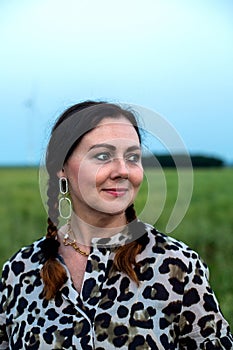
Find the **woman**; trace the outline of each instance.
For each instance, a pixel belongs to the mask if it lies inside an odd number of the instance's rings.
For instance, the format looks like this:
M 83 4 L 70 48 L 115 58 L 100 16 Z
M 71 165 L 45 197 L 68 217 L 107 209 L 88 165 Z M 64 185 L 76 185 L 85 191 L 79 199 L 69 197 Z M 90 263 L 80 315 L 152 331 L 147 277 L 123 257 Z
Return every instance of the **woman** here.
M 0 311 L 0 349 L 132 349 L 233 349 L 233 340 L 228 325 L 221 313 L 215 297 L 208 283 L 208 270 L 197 254 L 183 243 L 159 233 L 151 226 L 137 220 L 133 204 L 143 178 L 143 171 L 141 163 L 141 138 L 135 116 L 130 112 L 110 103 L 90 101 L 75 105 L 64 112 L 53 128 L 47 151 L 46 164 L 49 177 L 48 186 L 48 225 L 46 237 L 21 250 L 5 264 L 2 277 Z M 61 218 L 67 218 L 67 223 L 59 224 Z

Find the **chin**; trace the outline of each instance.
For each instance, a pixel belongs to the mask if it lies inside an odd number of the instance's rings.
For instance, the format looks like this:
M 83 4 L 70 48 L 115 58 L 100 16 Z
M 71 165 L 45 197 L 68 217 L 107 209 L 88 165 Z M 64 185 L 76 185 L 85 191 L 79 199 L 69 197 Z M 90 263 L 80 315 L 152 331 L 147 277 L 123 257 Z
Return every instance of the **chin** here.
M 128 198 L 128 200 L 124 200 L 118 201 L 120 200 L 110 201 L 105 201 L 101 203 L 101 201 L 100 201 L 97 203 L 100 204 L 95 207 L 96 211 L 100 212 L 107 215 L 119 215 L 124 213 L 129 206 L 133 203 L 132 198 Z
M 117 207 L 112 208 L 112 211 L 109 205 L 109 207 L 108 208 L 104 208 L 101 210 L 100 211 L 101 213 L 112 216 L 119 215 L 125 213 L 126 210 L 128 206 L 125 206 L 122 208 L 123 207 L 119 208 L 115 208 Z

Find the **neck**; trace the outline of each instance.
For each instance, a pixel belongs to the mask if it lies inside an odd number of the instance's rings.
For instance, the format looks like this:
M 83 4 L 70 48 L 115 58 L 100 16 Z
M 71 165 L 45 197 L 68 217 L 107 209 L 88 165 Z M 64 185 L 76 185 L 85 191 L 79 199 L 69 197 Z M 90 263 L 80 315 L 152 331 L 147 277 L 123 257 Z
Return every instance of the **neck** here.
M 99 217 L 97 221 L 93 222 L 86 222 L 80 218 L 75 215 L 72 215 L 70 223 L 74 237 L 77 242 L 82 244 L 86 246 L 91 246 L 91 241 L 94 237 L 97 238 L 105 238 L 110 237 L 117 233 L 122 231 L 127 223 L 126 221 L 125 212 L 122 215 L 102 218 Z

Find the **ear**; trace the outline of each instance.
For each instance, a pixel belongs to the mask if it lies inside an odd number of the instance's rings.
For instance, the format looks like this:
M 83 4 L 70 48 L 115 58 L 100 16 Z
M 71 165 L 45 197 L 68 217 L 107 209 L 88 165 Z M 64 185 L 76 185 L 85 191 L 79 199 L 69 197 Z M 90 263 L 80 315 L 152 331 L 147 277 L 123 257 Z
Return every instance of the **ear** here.
M 57 172 L 58 179 L 59 178 L 66 176 L 65 175 L 65 171 L 63 167 L 61 170 Z

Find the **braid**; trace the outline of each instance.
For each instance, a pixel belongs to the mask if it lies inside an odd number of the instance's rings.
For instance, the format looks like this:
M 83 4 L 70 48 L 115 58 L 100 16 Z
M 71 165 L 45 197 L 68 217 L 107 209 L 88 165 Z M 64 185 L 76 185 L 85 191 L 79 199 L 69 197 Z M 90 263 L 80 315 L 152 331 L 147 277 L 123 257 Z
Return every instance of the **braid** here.
M 126 217 L 128 223 L 131 222 L 137 218 L 135 209 L 134 208 L 134 204 L 132 204 L 126 209 L 125 213 Z
M 55 186 L 56 182 L 55 178 L 54 181 L 50 176 L 50 179 L 47 193 L 48 195 L 48 215 L 49 213 L 46 238 L 43 242 L 42 247 L 42 251 L 45 259 L 46 259 L 41 271 L 41 276 L 44 283 L 44 291 L 43 291 L 45 299 L 49 300 L 55 297 L 56 293 L 60 289 L 67 279 L 66 271 L 59 261 L 57 260 L 58 250 L 60 244 L 57 240 L 57 236 L 58 228 L 57 230 L 59 212 L 58 211 L 58 186 Z
M 51 174 L 50 176 L 48 186 L 47 194 L 48 198 L 47 205 L 48 203 L 48 220 L 47 233 L 46 238 L 56 238 L 57 234 L 58 218 L 59 214 L 58 207 L 58 202 L 59 188 L 57 182 L 57 177 L 53 178 Z
M 142 245 L 140 241 L 141 240 L 136 240 L 134 241 L 133 241 L 128 244 L 118 247 L 116 251 L 113 264 L 113 268 L 118 271 L 120 271 L 126 273 L 133 281 L 139 285 L 139 282 L 138 277 L 133 267 L 137 267 L 136 258 L 137 254 L 139 254 L 142 250 Z M 132 205 L 127 208 L 125 214 L 126 214 L 127 222 L 129 223 L 136 219 L 136 214 L 133 203 Z

